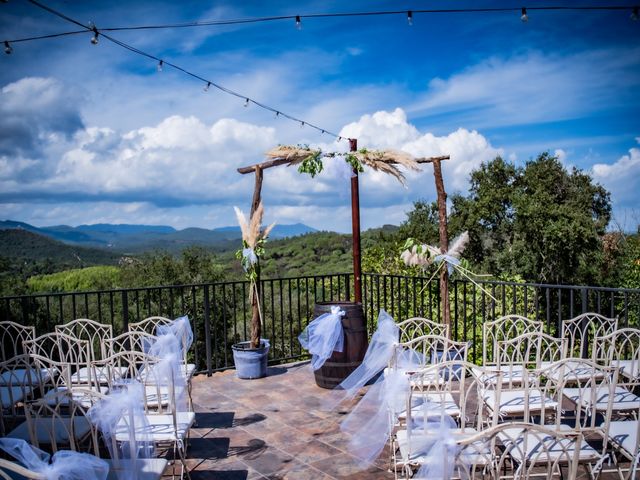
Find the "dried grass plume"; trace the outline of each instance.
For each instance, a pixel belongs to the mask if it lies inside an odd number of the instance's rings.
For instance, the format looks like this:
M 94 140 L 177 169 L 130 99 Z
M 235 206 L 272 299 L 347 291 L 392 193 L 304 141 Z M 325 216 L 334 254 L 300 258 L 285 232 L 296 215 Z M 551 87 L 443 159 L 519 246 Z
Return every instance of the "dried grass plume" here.
M 261 202 L 252 216 L 247 220 L 245 215 L 238 207 L 234 207 L 237 219 L 240 226 L 243 240 L 249 248 L 255 248 L 259 240 L 267 238 L 275 225 L 275 222 L 270 225 L 262 231 L 261 226 L 264 213 L 264 208 L 262 202 Z

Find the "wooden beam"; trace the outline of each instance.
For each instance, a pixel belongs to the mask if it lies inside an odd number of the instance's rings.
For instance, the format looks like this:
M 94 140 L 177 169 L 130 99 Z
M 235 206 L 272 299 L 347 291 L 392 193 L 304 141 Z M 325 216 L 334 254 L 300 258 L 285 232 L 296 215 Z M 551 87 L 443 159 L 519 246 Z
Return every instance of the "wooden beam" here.
M 444 155 L 446 156 L 431 157 L 421 158 L 415 159 L 416 162 L 421 164 L 424 163 L 433 163 L 445 160 L 449 160 L 450 156 L 448 155 Z
M 289 164 L 290 160 L 283 158 L 275 158 L 267 161 L 244 167 L 237 168 L 237 171 L 242 174 L 246 174 L 254 172 L 258 168 L 263 170 L 269 168 L 285 164 Z M 449 160 L 450 156 L 445 156 L 423 158 L 416 159 L 416 162 L 421 164 L 424 163 L 432 163 L 436 161 Z
M 269 168 L 289 163 L 290 160 L 282 158 L 277 158 L 249 166 L 243 167 L 238 168 L 237 171 L 242 174 L 246 174 L 254 172 L 258 168 L 263 170 Z

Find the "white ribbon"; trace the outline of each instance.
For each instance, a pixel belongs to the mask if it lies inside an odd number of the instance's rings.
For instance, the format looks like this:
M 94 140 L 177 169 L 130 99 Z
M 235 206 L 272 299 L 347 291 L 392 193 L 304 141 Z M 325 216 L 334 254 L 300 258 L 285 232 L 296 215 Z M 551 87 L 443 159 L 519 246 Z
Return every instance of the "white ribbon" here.
M 250 266 L 254 265 L 258 262 L 258 258 L 253 248 L 250 247 L 242 249 L 242 253 L 243 259 L 242 264 L 246 272 L 250 267 Z
M 48 480 L 106 480 L 109 470 L 109 465 L 106 461 L 87 453 L 81 453 L 73 451 L 58 451 L 51 457 L 45 452 L 30 445 L 22 439 L 10 438 L 0 438 L 0 448 L 6 452 L 28 469 L 41 474 Z
M 318 370 L 331 355 L 335 351 L 342 352 L 344 345 L 344 334 L 341 319 L 346 313 L 337 306 L 331 306 L 331 313 L 327 313 L 320 316 L 313 320 L 298 337 L 300 344 L 312 354 L 311 364 L 314 370 Z
M 192 345 L 194 337 L 193 330 L 192 330 L 188 316 L 182 316 L 165 325 L 158 325 L 156 328 L 156 336 L 171 335 L 176 337 L 180 343 L 180 348 L 184 357 Z

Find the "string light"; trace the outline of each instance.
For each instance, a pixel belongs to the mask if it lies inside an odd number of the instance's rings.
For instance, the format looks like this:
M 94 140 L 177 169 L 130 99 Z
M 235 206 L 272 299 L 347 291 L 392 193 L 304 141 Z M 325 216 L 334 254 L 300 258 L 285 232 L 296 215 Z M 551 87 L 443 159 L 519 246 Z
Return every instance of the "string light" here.
M 251 99 L 247 98 L 245 100 L 244 107 L 247 108 L 249 106 L 250 100 Z
M 92 31 L 94 32 L 94 36 L 91 38 L 91 42 L 93 45 L 97 45 L 99 40 L 98 39 L 99 33 L 97 29 L 94 25 Z
M 295 26 L 297 30 L 301 30 L 302 28 L 301 17 L 298 15 L 296 15 L 295 20 Z
M 637 6 L 633 8 L 631 16 L 630 15 L 631 20 L 636 21 L 640 18 L 639 9 Z
M 159 62 L 157 66 L 157 70 L 158 72 L 162 72 L 163 70 L 164 61 L 163 60 L 159 60 Z
M 275 119 L 279 118 L 280 114 L 280 112 L 278 111 L 276 111 L 274 117 L 275 118 L 277 118 Z
M 522 22 L 528 22 L 528 20 L 527 9 L 524 7 L 522 7 L 521 12 L 521 17 L 520 17 Z
M 413 24 L 413 13 L 412 11 L 408 11 L 407 14 L 407 21 L 409 26 L 412 26 Z
M 207 82 L 207 83 L 203 90 L 206 92 L 208 92 L 210 88 L 211 84 L 211 82 Z
M 302 121 L 300 123 L 300 128 L 303 129 L 305 125 L 305 123 L 306 122 Z
M 4 41 L 4 43 L 5 49 L 4 47 L 5 54 L 7 54 L 8 55 L 12 53 L 13 49 L 8 41 Z

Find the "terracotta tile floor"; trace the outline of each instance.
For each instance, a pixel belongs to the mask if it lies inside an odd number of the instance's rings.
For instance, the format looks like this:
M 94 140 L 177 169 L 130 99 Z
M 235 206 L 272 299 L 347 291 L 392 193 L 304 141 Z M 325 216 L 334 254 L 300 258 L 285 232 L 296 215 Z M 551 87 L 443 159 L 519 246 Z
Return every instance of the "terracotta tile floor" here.
M 267 378 L 252 380 L 239 380 L 233 370 L 215 374 L 210 377 L 202 375 L 193 378 L 193 396 L 197 424 L 192 430 L 187 460 L 192 480 L 305 479 L 321 480 L 342 479 L 394 479 L 384 460 L 389 458 L 387 450 L 375 465 L 362 469 L 360 460 L 347 452 L 348 439 L 340 431 L 339 424 L 344 415 L 338 412 L 324 412 L 318 408 L 322 399 L 327 397 L 329 391 L 316 386 L 308 363 L 269 367 Z

